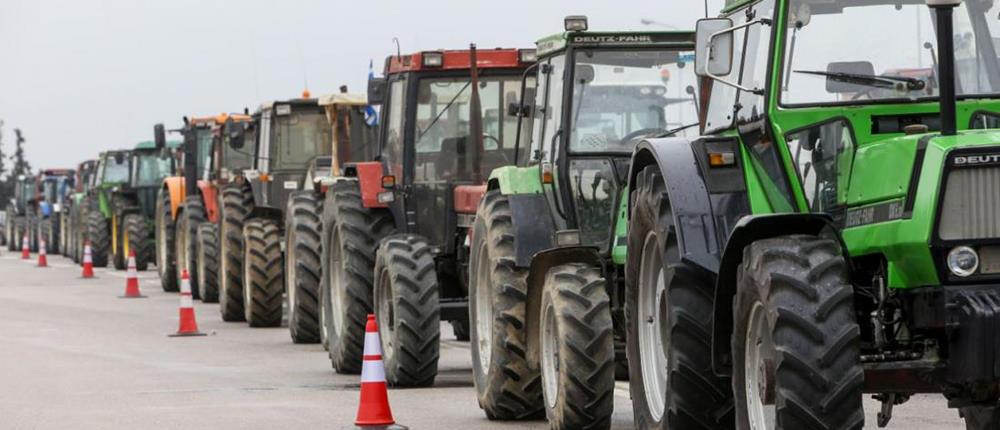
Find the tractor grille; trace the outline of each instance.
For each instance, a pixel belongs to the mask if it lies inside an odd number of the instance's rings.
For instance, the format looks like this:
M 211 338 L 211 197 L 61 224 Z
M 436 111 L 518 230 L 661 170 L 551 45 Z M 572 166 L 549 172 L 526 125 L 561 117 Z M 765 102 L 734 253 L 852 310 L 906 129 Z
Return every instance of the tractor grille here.
M 939 228 L 939 235 L 942 240 L 970 240 L 1000 238 L 1000 165 L 989 165 L 981 167 L 952 168 L 947 177 Z

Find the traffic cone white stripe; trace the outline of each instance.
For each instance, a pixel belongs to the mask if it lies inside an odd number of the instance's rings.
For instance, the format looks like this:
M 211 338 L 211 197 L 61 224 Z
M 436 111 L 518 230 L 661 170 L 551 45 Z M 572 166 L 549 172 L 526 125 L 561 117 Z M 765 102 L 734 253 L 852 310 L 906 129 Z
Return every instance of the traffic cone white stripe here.
M 385 375 L 383 362 L 381 360 L 375 361 L 369 361 L 367 360 L 363 362 L 363 366 L 361 380 L 362 383 L 385 383 Z
M 193 308 L 193 299 L 190 293 L 184 294 L 182 293 L 180 296 L 180 306 L 183 308 Z
M 379 338 L 378 333 L 365 333 L 365 339 L 363 355 L 366 356 L 381 356 L 382 352 Z

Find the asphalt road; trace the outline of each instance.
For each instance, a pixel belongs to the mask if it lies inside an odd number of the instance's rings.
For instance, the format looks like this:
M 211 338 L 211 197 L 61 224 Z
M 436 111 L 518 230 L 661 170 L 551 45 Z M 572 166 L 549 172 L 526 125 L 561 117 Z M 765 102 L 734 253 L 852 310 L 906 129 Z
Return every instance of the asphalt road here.
M 334 374 L 322 346 L 292 344 L 286 329 L 249 329 L 245 324 L 222 323 L 216 305 L 195 303 L 200 329 L 212 335 L 198 338 L 167 338 L 177 327 L 178 295 L 162 293 L 154 271 L 141 273 L 141 286 L 148 299 L 118 299 L 124 288 L 124 274 L 97 269 L 98 279 L 79 279 L 79 268 L 60 256 L 49 256 L 50 268 L 41 269 L 5 251 L 0 257 L 0 429 L 273 429 L 350 428 L 356 413 L 359 377 Z M 475 401 L 468 344 L 448 339 L 443 341 L 440 373 L 435 388 L 389 391 L 396 421 L 413 429 L 545 429 L 545 422 L 496 423 L 486 420 Z M 917 430 L 964 429 L 956 411 L 947 409 L 942 397 L 925 395 L 896 408 L 890 429 Z M 626 383 L 618 383 L 614 429 L 632 429 L 631 407 Z M 866 400 L 867 428 L 875 428 L 876 403 Z M 450 325 L 441 330 L 450 337 Z

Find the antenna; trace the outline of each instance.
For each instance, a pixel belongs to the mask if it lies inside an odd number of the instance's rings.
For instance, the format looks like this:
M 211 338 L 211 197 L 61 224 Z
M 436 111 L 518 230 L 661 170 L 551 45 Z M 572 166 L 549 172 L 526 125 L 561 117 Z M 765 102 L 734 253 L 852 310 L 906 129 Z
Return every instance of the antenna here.
M 392 40 L 395 45 L 397 52 L 397 59 L 401 58 L 401 51 L 399 39 L 397 37 L 393 37 Z
M 704 10 L 705 18 L 709 18 L 709 11 L 708 0 L 704 0 Z
M 309 86 L 308 82 L 308 78 L 305 65 L 301 47 L 301 42 L 297 41 L 296 45 L 301 69 L 303 77 L 304 90 L 303 94 L 307 94 Z M 306 96 L 303 97 L 306 98 Z

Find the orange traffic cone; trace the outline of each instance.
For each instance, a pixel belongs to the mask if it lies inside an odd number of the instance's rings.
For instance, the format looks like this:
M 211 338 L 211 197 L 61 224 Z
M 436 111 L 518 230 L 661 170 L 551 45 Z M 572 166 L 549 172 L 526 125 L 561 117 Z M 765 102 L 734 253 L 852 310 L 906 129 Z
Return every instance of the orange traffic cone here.
M 375 315 L 369 314 L 366 327 L 360 394 L 360 403 L 355 424 L 357 429 L 365 429 L 406 430 L 406 427 L 395 424 L 391 411 L 388 398 L 384 367 L 382 360 L 382 353 Z
M 37 267 L 47 267 L 47 260 L 46 243 L 44 239 L 40 239 L 39 244 L 39 249 Z
M 29 238 L 27 234 L 25 234 L 22 239 L 22 254 L 21 256 L 22 260 L 30 260 Z
M 196 321 L 189 275 L 185 269 L 182 273 L 180 291 L 179 328 L 177 333 L 168 336 L 172 337 L 204 336 L 207 334 L 199 332 Z
M 82 266 L 82 278 L 94 278 L 91 243 L 87 239 L 84 246 L 84 254 Z
M 146 296 L 142 295 L 140 291 L 138 277 L 136 267 L 135 254 L 133 250 L 130 250 L 128 260 L 125 295 L 118 297 L 121 298 L 145 298 Z

